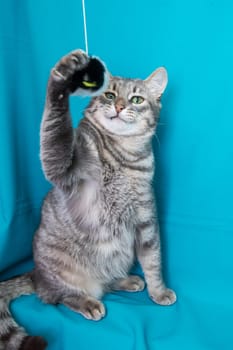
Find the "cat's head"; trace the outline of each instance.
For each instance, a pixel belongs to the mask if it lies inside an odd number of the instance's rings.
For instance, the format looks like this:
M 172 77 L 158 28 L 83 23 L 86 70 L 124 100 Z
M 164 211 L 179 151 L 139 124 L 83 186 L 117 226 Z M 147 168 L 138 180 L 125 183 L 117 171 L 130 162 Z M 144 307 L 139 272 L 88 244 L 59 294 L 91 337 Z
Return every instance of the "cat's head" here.
M 110 76 L 108 88 L 99 96 L 94 97 L 86 111 L 90 118 L 94 118 L 94 121 L 111 133 L 118 135 L 138 135 L 155 130 L 161 105 L 160 103 L 160 99 L 167 85 L 167 73 L 165 68 L 157 68 L 146 80 L 132 79 L 128 79 Z

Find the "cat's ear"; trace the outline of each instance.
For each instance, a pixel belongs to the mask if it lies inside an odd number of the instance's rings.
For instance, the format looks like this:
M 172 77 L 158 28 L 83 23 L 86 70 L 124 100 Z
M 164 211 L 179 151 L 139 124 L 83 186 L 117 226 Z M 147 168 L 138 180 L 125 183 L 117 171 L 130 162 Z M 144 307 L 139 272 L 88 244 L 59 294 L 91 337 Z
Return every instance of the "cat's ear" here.
M 161 67 L 157 69 L 144 81 L 147 87 L 156 99 L 159 99 L 163 93 L 167 85 L 168 79 L 168 77 L 166 69 L 163 67 Z

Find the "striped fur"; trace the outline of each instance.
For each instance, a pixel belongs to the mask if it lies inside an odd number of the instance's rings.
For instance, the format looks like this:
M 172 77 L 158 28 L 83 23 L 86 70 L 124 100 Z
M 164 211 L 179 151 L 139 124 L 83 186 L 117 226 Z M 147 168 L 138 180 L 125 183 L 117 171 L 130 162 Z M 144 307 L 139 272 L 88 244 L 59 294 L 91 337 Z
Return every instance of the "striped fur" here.
M 5 283 L 1 301 L 0 322 L 0 339 L 6 344 L 10 344 L 9 339 L 17 334 L 20 339 L 13 347 L 5 347 L 13 350 L 28 349 L 33 338 L 25 338 L 26 332 L 17 326 L 10 316 L 7 306 L 9 301 L 22 294 L 32 293 L 35 289 L 44 302 L 55 304 L 62 303 L 89 319 L 98 320 L 105 316 L 105 308 L 100 299 L 105 292 L 111 289 L 134 291 L 141 291 L 144 287 L 144 282 L 137 276 L 128 276 L 129 271 L 137 257 L 143 269 L 150 297 L 156 302 L 162 305 L 174 304 L 176 297 L 172 290 L 166 288 L 162 279 L 159 230 L 155 201 L 152 186 L 154 170 L 154 159 L 151 142 L 156 128 L 160 107 L 160 98 L 166 86 L 167 80 L 166 71 L 161 68 L 151 75 L 147 80 L 129 79 L 110 77 L 108 90 L 98 96 L 93 97 L 78 128 L 73 130 L 69 110 L 70 81 L 75 72 L 82 69 L 88 63 L 88 58 L 82 51 L 76 51 L 64 57 L 56 66 L 49 79 L 46 103 L 41 128 L 41 160 L 45 176 L 54 186 L 44 200 L 41 217 L 41 222 L 35 236 L 33 245 L 35 265 L 33 273 Z M 41 342 L 40 349 L 44 346 L 40 338 L 34 338 L 34 341 Z M 29 345 L 20 348 L 20 343 Z
M 27 295 L 35 292 L 32 280 L 32 276 L 31 272 L 26 274 L 15 278 L 11 280 L 0 283 L 0 350 L 40 350 L 45 349 L 46 343 L 41 337 L 28 336 L 23 328 L 19 327 L 13 319 L 8 308 L 10 301 L 21 295 Z

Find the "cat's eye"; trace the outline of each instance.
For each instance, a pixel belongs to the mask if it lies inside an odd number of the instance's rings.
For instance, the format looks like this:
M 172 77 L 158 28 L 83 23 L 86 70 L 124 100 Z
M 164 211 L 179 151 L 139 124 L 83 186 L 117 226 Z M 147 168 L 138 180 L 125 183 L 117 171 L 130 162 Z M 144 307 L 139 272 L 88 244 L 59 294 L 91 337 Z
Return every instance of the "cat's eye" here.
M 144 98 L 141 96 L 133 96 L 130 101 L 134 104 L 140 104 L 144 102 Z
M 113 92 L 105 92 L 105 97 L 109 100 L 115 100 L 116 96 Z

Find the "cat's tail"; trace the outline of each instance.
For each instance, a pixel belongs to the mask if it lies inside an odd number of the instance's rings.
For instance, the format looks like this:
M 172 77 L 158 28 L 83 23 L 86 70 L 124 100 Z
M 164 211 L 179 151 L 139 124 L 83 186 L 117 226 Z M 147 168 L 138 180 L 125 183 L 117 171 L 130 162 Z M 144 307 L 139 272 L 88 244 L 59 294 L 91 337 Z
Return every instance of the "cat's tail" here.
M 33 276 L 33 272 L 30 272 L 17 277 L 10 280 L 6 281 L 0 283 L 0 350 L 44 350 L 47 344 L 43 338 L 38 336 L 29 336 L 24 329 L 17 324 L 14 320 L 9 310 L 9 305 L 11 301 L 18 297 L 22 295 L 27 295 L 31 294 L 35 292 L 35 290 L 32 278 Z

